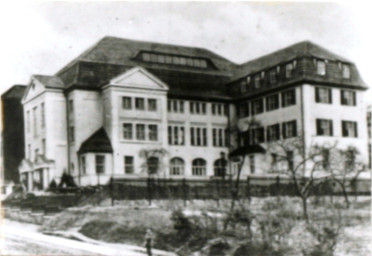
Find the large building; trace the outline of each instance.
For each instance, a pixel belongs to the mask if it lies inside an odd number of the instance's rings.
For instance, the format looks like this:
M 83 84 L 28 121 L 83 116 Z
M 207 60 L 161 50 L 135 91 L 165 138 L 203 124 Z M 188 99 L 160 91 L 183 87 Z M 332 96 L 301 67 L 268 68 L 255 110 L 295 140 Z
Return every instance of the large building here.
M 19 173 L 18 168 L 21 162 L 24 158 L 24 132 L 23 111 L 23 107 L 21 103 L 22 98 L 26 89 L 26 85 L 15 85 L 1 95 L 2 108 L 2 164 L 2 175 L 3 181 L 17 183 L 19 182 Z
M 242 149 L 247 153 L 242 175 L 268 175 L 269 165 L 274 162 L 275 154 L 268 154 L 266 146 L 268 142 L 302 136 L 305 148 L 318 144 L 331 144 L 337 142 L 339 147 L 344 148 L 351 146 L 358 148 L 362 160 L 367 162 L 368 156 L 365 92 L 367 88 L 353 63 L 309 41 L 301 42 L 257 59 L 238 65 L 206 49 L 105 37 L 52 76 L 36 75 L 32 76 L 23 99 L 25 126 L 25 157 L 19 168 L 22 180 L 30 190 L 45 189 L 52 180 L 59 181 L 63 173 L 71 174 L 78 185 L 106 184 L 111 177 L 144 177 L 151 173 L 160 177 L 199 179 L 236 173 L 237 166 L 232 162 L 225 164 L 230 152 Z

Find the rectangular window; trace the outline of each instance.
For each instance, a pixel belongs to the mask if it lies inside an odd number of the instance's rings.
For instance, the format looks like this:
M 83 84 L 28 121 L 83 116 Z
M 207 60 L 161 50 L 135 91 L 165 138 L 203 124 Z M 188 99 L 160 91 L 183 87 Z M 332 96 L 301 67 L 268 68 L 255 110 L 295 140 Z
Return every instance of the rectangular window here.
M 267 141 L 275 141 L 280 139 L 280 125 L 278 124 L 273 124 L 275 125 L 271 125 L 267 127 Z
M 317 60 L 319 61 L 316 62 L 317 68 L 317 74 L 320 75 L 324 76 L 326 73 L 326 65 L 324 61 Z
M 145 140 L 145 125 L 143 124 L 136 124 L 136 139 L 139 140 Z
M 266 97 L 266 111 L 271 111 L 279 108 L 279 96 L 280 95 L 277 94 L 273 95 Z
M 341 91 L 341 105 L 354 106 L 356 106 L 356 93 L 354 91 L 342 90 Z
M 294 88 L 293 90 L 285 91 L 287 92 L 282 92 L 282 107 L 286 107 L 288 106 L 295 105 L 296 103 L 296 92 Z
M 191 140 L 191 145 L 196 146 L 207 146 L 207 130 L 206 128 L 196 127 L 192 127 L 190 128 Z
M 332 120 L 322 119 L 316 119 L 316 123 L 317 135 L 324 136 L 333 136 L 333 127 Z
M 142 56 L 143 61 L 145 61 L 149 62 L 151 60 L 150 55 L 149 53 L 143 53 Z
M 342 136 L 345 137 L 358 137 L 357 132 L 357 122 L 351 121 L 342 121 Z
M 74 131 L 74 126 L 70 126 L 69 137 L 70 135 L 70 142 L 72 142 L 73 143 L 75 138 L 74 134 L 75 136 Z
M 282 129 L 283 137 L 284 139 L 294 137 L 298 136 L 297 135 L 297 125 L 296 120 L 292 120 L 294 121 L 284 122 L 282 125 Z
M 156 111 L 157 109 L 157 100 L 155 99 L 148 99 L 148 110 L 151 111 Z
M 239 105 L 239 117 L 248 117 L 249 115 L 249 102 L 247 101 L 243 102 L 242 101 Z
M 126 174 L 130 174 L 134 173 L 134 157 L 132 156 L 124 156 L 124 170 Z
M 256 75 L 254 78 L 254 83 L 256 89 L 257 87 L 257 89 L 261 87 L 261 79 L 260 75 Z
M 130 123 L 124 123 L 123 126 L 123 138 L 126 139 L 133 139 L 133 125 Z
M 241 89 L 241 93 L 246 93 L 247 91 L 247 83 L 245 79 L 243 79 L 240 84 Z
M 125 109 L 132 109 L 132 98 L 130 97 L 122 97 L 122 108 Z
M 191 126 L 190 131 L 191 145 L 195 145 L 196 144 L 195 141 L 195 130 L 193 126 L 192 128 Z
M 152 141 L 157 141 L 158 139 L 158 129 L 157 125 L 148 125 L 149 133 L 149 140 Z
M 251 174 L 255 173 L 255 159 L 254 155 L 249 155 L 249 160 L 250 172 Z
M 137 110 L 145 110 L 144 102 L 144 98 L 135 98 L 135 106 Z
M 33 116 L 34 132 L 34 137 L 37 137 L 38 132 L 37 129 L 37 107 L 34 107 L 33 110 Z
M 204 114 L 202 115 L 206 114 L 206 103 L 200 102 L 190 102 L 190 113 L 193 114 Z
M 317 103 L 324 103 L 331 104 L 332 102 L 332 90 L 329 88 L 315 87 L 315 94 L 316 98 L 315 99 Z
M 170 145 L 184 145 L 185 141 L 184 127 L 182 126 L 168 126 L 168 140 Z
M 44 127 L 45 127 L 45 107 L 44 103 L 41 103 L 41 126 Z
M 95 162 L 96 172 L 97 174 L 101 174 L 105 172 L 105 156 L 103 155 L 95 155 Z
M 27 111 L 26 115 L 27 121 L 26 120 L 27 130 L 28 134 L 30 131 L 30 111 Z
M 83 175 L 87 174 L 86 173 L 86 157 L 85 156 L 81 156 L 81 170 Z
M 342 67 L 342 77 L 346 79 L 350 79 L 350 67 L 347 65 L 343 64 Z
M 213 146 L 216 147 L 223 147 L 227 145 L 226 142 L 226 130 L 221 128 L 214 128 L 212 129 L 213 139 Z
M 270 83 L 272 84 L 276 83 L 276 79 L 277 73 L 276 75 L 276 70 L 271 70 L 270 73 Z
M 227 129 L 225 129 L 224 134 L 225 141 L 224 142 L 226 147 L 229 147 L 230 145 L 230 139 L 229 130 Z
M 285 74 L 286 78 L 291 78 L 293 76 L 293 72 L 294 66 L 293 68 L 293 63 L 288 63 L 287 65 L 286 63 L 285 70 L 286 73 Z
M 254 115 L 262 113 L 264 110 L 264 108 L 263 99 L 259 99 L 252 101 L 252 115 Z

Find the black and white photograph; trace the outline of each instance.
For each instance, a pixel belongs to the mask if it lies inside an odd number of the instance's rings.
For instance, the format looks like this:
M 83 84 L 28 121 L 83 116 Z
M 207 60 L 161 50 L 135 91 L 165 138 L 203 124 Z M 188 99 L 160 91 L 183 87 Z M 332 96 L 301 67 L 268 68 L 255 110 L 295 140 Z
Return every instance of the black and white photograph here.
M 147 1 L 4 1 L 0 6 L 0 31 L 1 157 L 0 254 L 12 256 L 323 256 L 372 256 L 371 197 L 372 145 L 371 130 L 372 107 L 371 30 L 372 18 L 370 5 L 357 1 L 285 1 L 239 2 Z

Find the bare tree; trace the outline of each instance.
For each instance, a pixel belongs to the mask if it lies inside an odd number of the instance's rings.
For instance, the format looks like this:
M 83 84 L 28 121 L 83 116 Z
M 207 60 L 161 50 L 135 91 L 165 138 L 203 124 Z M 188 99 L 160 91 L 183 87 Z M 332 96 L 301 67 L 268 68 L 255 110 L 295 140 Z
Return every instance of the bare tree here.
M 232 196 L 229 212 L 230 216 L 234 211 L 236 202 L 239 200 L 240 182 L 241 173 L 245 162 L 246 157 L 251 153 L 247 151 L 240 147 L 240 141 L 237 141 L 237 150 L 230 153 L 230 158 L 238 162 L 238 168 L 237 173 L 235 178 L 235 182 L 233 182 L 233 176 L 230 172 L 231 186 L 231 198 Z M 241 134 L 243 131 L 248 133 L 252 131 L 252 129 L 260 127 L 260 123 L 252 117 L 251 119 L 242 121 L 239 125 L 231 129 L 231 133 L 238 138 L 240 137 L 239 134 Z M 226 230 L 229 223 L 229 219 L 228 217 L 224 223 L 224 230 Z
M 323 155 L 325 147 L 317 145 L 311 146 L 307 149 L 305 147 L 303 138 L 299 136 L 294 138 L 283 139 L 271 142 L 268 142 L 267 147 L 268 152 L 275 155 L 279 163 L 284 163 L 283 169 L 284 167 L 283 173 L 287 174 L 291 180 L 295 190 L 295 195 L 299 197 L 302 200 L 303 216 L 307 223 L 309 220 L 307 207 L 308 199 L 312 194 L 314 188 L 324 182 L 327 175 L 322 171 Z M 335 145 L 326 147 L 329 150 L 335 147 Z
M 340 149 L 329 152 L 329 162 L 327 168 L 330 173 L 331 180 L 337 183 L 341 190 L 344 197 L 345 203 L 347 208 L 349 208 L 350 204 L 348 197 L 348 188 L 352 187 L 353 183 L 355 183 L 362 172 L 366 171 L 366 165 L 358 158 L 359 154 L 358 150 L 354 147 L 348 147 L 347 149 L 343 150 Z

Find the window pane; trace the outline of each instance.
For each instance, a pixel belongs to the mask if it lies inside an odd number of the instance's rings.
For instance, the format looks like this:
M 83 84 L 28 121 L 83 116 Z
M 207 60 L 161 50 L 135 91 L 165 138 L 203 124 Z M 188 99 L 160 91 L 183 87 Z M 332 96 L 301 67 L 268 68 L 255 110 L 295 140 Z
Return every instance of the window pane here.
M 136 109 L 139 110 L 143 110 L 145 109 L 144 104 L 144 99 L 142 98 L 137 98 L 135 99 Z
M 145 125 L 143 124 L 137 124 L 136 127 L 136 136 L 137 140 L 145 140 Z
M 156 99 L 148 99 L 148 110 L 151 111 L 156 111 L 157 109 L 157 103 Z
M 123 109 L 131 109 L 132 107 L 132 101 L 130 97 L 123 97 L 122 100 L 122 105 Z

